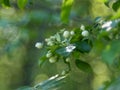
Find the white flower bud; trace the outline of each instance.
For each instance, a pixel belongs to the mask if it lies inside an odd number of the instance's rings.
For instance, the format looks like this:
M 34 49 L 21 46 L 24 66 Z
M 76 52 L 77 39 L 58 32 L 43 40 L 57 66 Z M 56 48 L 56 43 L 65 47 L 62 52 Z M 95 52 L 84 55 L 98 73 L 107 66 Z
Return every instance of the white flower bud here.
M 51 57 L 49 60 L 50 63 L 55 63 L 57 60 L 57 58 L 55 57 Z
M 64 31 L 63 36 L 63 37 L 68 38 L 70 36 L 70 32 L 68 31 Z
M 45 41 L 48 42 L 51 40 L 48 38 L 46 38 Z
M 55 36 L 51 36 L 50 38 L 51 40 L 55 40 Z
M 43 43 L 39 42 L 38 41 L 35 45 L 35 47 L 41 49 L 39 48 L 43 48 Z
M 70 62 L 70 58 L 66 58 L 66 62 Z
M 72 31 L 70 33 L 72 36 L 76 34 L 74 33 L 76 32 Z
M 55 44 L 51 41 L 50 41 L 46 44 L 49 46 L 53 46 Z
M 85 36 L 89 36 L 89 32 L 87 30 L 83 30 L 85 31 L 82 31 L 82 36 L 87 37 Z
M 47 51 L 49 52 L 46 54 L 47 59 L 48 57 L 49 59 L 52 55 L 51 51 Z
M 85 26 L 83 25 L 81 25 L 80 29 L 83 30 L 85 30 Z

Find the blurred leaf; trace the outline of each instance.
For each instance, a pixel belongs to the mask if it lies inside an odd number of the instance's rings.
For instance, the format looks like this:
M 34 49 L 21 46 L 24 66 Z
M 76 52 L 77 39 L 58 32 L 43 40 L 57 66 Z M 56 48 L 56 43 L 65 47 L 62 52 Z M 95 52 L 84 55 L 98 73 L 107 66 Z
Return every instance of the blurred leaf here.
M 75 61 L 76 66 L 81 70 L 88 73 L 91 72 L 92 72 L 92 70 L 91 66 L 87 63 L 81 60 L 77 59 Z
M 104 86 L 99 89 L 100 90 L 120 90 L 120 78 L 115 79 L 111 80 L 111 82 L 105 83 Z
M 108 7 L 109 7 L 109 2 L 110 4 L 111 0 L 104 0 L 104 4 Z
M 114 14 L 112 17 L 112 19 L 119 19 L 120 17 L 120 9 L 115 13 Z
M 76 49 L 80 51 L 81 52 L 87 52 L 87 53 L 91 50 L 91 46 L 89 45 L 87 41 L 80 41 L 82 42 L 77 42 L 75 43 Z
M 70 42 L 73 43 L 80 41 L 82 38 L 81 34 L 82 30 L 79 29 L 81 28 L 75 28 L 72 30 L 76 33 L 75 34 L 72 38 Z
M 57 41 L 60 42 L 61 41 L 60 34 L 58 32 L 55 36 Z
M 50 78 L 49 79 L 37 84 L 33 87 L 29 87 L 27 86 L 16 89 L 17 90 L 58 90 L 59 89 L 61 85 L 65 83 L 65 78 L 66 80 L 67 75 L 61 76 L 57 74 L 58 75 L 53 76 Z
M 118 24 L 120 21 L 120 20 L 116 19 L 117 20 L 113 20 L 111 26 L 113 28 L 115 28 Z
M 112 7 L 114 11 L 117 11 L 120 7 L 120 0 L 118 0 L 114 3 L 113 3 Z
M 17 0 L 17 4 L 20 9 L 23 9 L 27 3 L 29 1 L 27 0 Z
M 44 56 L 40 58 L 39 62 L 40 68 L 47 59 L 46 56 Z
M 74 1 L 75 0 L 63 0 L 61 14 L 61 19 L 63 23 L 68 23 L 69 22 L 69 18 L 72 5 Z
M 10 6 L 10 1 L 8 0 L 3 0 L 4 5 L 9 6 Z
M 93 49 L 95 50 L 96 54 L 101 54 L 101 53 L 104 49 L 106 45 L 100 38 L 99 40 L 95 41 Z
M 117 79 L 110 84 L 107 89 L 108 90 L 120 90 L 120 78 Z
M 101 17 L 96 17 L 94 21 L 96 22 L 96 23 L 101 21 L 103 18 Z
M 40 83 L 34 86 L 34 88 L 36 88 L 38 90 L 57 90 L 59 87 L 60 89 L 60 87 L 64 82 L 65 84 L 65 80 L 66 76 L 62 76 L 56 75 L 54 76 L 53 76 L 47 80 Z
M 119 55 L 120 51 L 120 41 L 118 40 L 114 40 L 116 41 L 113 41 L 105 47 L 105 51 L 104 49 L 102 55 L 103 61 L 104 61 L 109 64 L 112 64 L 115 58 Z

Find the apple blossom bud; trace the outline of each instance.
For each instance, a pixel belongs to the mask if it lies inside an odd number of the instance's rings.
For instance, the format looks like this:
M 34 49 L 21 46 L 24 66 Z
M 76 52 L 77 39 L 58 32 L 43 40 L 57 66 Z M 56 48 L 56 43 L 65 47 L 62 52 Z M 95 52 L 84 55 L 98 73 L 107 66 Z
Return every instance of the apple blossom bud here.
M 55 57 L 50 57 L 49 60 L 50 63 L 55 63 L 57 60 L 57 58 Z
M 83 30 L 85 30 L 85 26 L 83 25 L 81 25 L 80 29 Z
M 68 38 L 70 36 L 70 32 L 68 31 L 64 31 L 63 36 L 63 37 Z
M 66 62 L 70 62 L 70 58 L 66 58 Z
M 70 33 L 72 36 L 76 34 L 74 33 L 76 32 L 72 31 Z
M 82 31 L 81 35 L 82 33 L 82 36 L 87 37 L 85 36 L 89 36 L 89 32 L 87 30 L 83 30 L 85 31 Z
M 35 45 L 35 47 L 41 49 L 39 48 L 43 48 L 43 43 L 39 42 L 38 41 Z

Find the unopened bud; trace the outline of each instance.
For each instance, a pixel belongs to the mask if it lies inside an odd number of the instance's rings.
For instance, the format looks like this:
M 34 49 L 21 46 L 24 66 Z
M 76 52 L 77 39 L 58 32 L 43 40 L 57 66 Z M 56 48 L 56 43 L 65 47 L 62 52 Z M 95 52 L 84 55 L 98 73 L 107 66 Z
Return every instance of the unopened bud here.
M 70 36 L 70 32 L 68 31 L 64 31 L 63 36 L 63 37 L 68 38 Z
M 71 31 L 70 34 L 73 35 L 76 33 L 73 31 Z
M 85 31 L 82 31 L 82 36 L 87 37 L 85 36 L 89 36 L 89 32 L 87 30 L 83 30 Z
M 66 58 L 66 62 L 70 62 L 70 58 Z
M 55 57 L 51 57 L 49 60 L 50 63 L 55 63 L 57 60 L 57 58 Z
M 35 45 L 35 47 L 41 49 L 39 48 L 43 48 L 43 43 L 39 42 L 38 41 Z

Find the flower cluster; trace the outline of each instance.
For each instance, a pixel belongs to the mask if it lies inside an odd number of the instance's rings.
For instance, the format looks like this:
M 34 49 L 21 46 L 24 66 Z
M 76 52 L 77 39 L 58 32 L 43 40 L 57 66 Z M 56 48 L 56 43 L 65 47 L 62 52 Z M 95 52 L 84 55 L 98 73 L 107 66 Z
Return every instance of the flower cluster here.
M 75 32 L 74 31 L 62 30 L 61 31 L 52 36 L 50 36 L 50 37 L 45 39 L 45 43 L 44 44 L 46 43 L 47 52 L 45 56 L 47 59 L 48 57 L 49 62 L 52 63 L 56 63 L 54 62 L 58 61 L 59 57 L 59 56 L 60 55 L 56 54 L 56 50 L 61 47 L 65 47 L 65 52 L 72 52 L 75 48 L 75 46 L 70 44 L 70 41 L 75 34 Z M 35 48 L 36 47 L 39 49 L 43 47 L 43 43 L 38 42 L 35 44 Z M 66 56 L 66 60 L 67 62 L 70 61 Z
M 71 61 L 70 60 L 69 55 L 70 57 L 70 55 L 74 50 L 78 50 L 78 51 L 83 53 L 84 51 L 85 53 L 90 51 L 91 49 L 91 42 L 93 43 L 92 41 L 97 38 L 97 35 L 98 37 L 100 33 L 101 35 L 101 31 L 105 31 L 107 32 L 113 28 L 120 20 L 118 21 L 119 20 L 104 22 L 102 20 L 98 20 L 100 21 L 96 23 L 100 26 L 99 27 L 98 29 L 95 25 L 95 28 L 94 25 L 88 28 L 87 26 L 81 25 L 82 26 L 78 29 L 71 30 L 71 31 L 63 29 L 52 36 L 49 36 L 51 37 L 45 39 L 44 45 L 47 50 L 46 56 L 45 54 L 46 59 L 48 59 L 50 63 L 54 63 L 58 61 L 62 56 L 62 60 L 63 59 L 67 62 Z M 35 45 L 35 47 L 40 48 L 38 49 L 43 48 L 43 43 L 39 42 L 38 41 Z M 97 31 L 92 32 L 93 26 L 95 31 L 96 30 Z M 91 34 L 95 34 L 96 35 L 91 35 Z M 106 30 L 103 30 L 104 29 Z
M 60 58 L 61 57 L 63 57 L 67 63 L 68 61 L 69 63 L 70 59 L 69 57 L 70 53 L 71 53 L 76 49 L 78 45 L 76 46 L 77 45 L 73 43 L 77 41 L 75 40 L 80 41 L 81 37 L 84 38 L 88 37 L 89 35 L 89 31 L 85 29 L 85 26 L 84 25 L 80 25 L 82 26 L 78 29 L 80 30 L 71 30 L 71 31 L 63 29 L 52 36 L 49 36 L 51 37 L 45 39 L 45 41 L 44 45 L 46 45 L 47 51 L 47 52 L 45 56 L 47 60 L 48 59 L 50 63 L 54 63 L 58 61 Z M 43 47 L 43 43 L 37 42 L 39 43 L 36 43 L 35 47 L 39 48 L 39 49 Z M 78 37 L 77 39 L 75 38 Z

